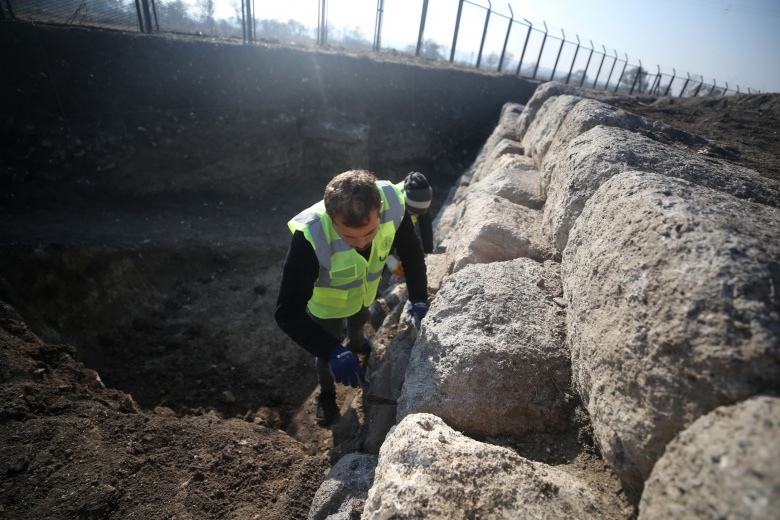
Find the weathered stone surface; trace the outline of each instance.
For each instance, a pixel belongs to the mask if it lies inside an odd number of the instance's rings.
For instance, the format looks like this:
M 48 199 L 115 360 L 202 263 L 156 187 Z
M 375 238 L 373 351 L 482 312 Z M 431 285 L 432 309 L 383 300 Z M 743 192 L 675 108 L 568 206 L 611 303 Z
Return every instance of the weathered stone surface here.
M 432 304 L 411 354 L 401 396 L 398 402 L 398 420 L 410 414 L 423 412 L 432 413 L 444 419 L 449 425 L 472 436 L 521 436 L 530 431 L 561 430 L 565 428 L 570 404 L 561 390 L 568 388 L 570 379 L 570 355 L 563 343 L 564 313 L 552 299 L 560 293 L 558 282 L 559 264 L 550 261 L 543 265 L 528 259 L 469 266 L 446 279 Z
M 780 397 L 757 396 L 733 406 L 721 407 L 700 418 L 669 443 L 664 454 L 657 462 L 646 484 L 640 504 L 639 519 L 742 518 L 776 520 L 780 507 L 780 444 L 776 441 L 780 436 Z
M 353 518 L 355 514 L 360 514 L 369 490 L 373 483 L 377 460 L 377 456 L 357 453 L 351 453 L 340 459 L 332 468 L 316 493 L 311 505 L 308 515 L 308 520 L 320 520 L 337 518 L 339 514 L 345 515 L 346 519 Z
M 507 154 L 524 155 L 524 150 L 520 143 L 516 141 L 504 138 L 499 141 L 494 147 L 485 150 L 484 160 L 479 169 L 474 170 L 470 178 L 471 183 L 477 182 L 487 175 L 491 170 L 495 168 L 495 163 L 503 156 Z
M 751 170 L 733 165 L 714 163 L 626 130 L 619 128 L 598 126 L 567 142 L 553 143 L 544 163 L 544 176 L 550 177 L 543 219 L 543 229 L 560 253 L 565 249 L 571 227 L 582 211 L 584 205 L 601 184 L 618 173 L 631 170 L 660 173 L 673 177 L 679 178 L 751 201 L 776 207 L 780 206 L 780 183 L 760 176 Z
M 550 81 L 539 86 L 525 106 L 523 111 L 517 121 L 515 128 L 515 139 L 522 141 L 532 122 L 535 120 L 540 109 L 549 98 L 566 95 L 595 99 L 608 103 L 620 98 L 621 96 L 602 90 L 595 90 L 587 88 L 583 88 L 562 84 L 554 81 Z
M 439 418 L 429 414 L 415 414 L 407 417 L 394 429 L 381 449 L 373 486 L 369 492 L 362 518 L 415 518 L 438 519 L 467 518 L 536 518 L 543 519 L 607 517 L 619 508 L 613 497 L 601 495 L 574 476 L 564 471 L 520 457 L 509 449 L 478 442 L 455 431 Z
M 481 193 L 502 197 L 514 203 L 536 210 L 541 210 L 544 204 L 544 200 L 541 192 L 539 171 L 534 167 L 532 159 L 522 155 L 514 154 L 504 154 L 493 163 L 491 170 L 478 181 L 473 183 L 469 189 L 469 193 Z
M 447 275 L 447 259 L 445 254 L 432 253 L 426 255 L 425 260 L 427 272 L 428 293 L 429 297 L 434 296 L 438 291 L 443 280 Z
M 505 104 L 502 108 L 498 123 L 486 141 L 468 172 L 462 176 L 471 182 L 479 178 L 484 170 L 489 169 L 492 162 L 506 150 L 512 153 L 518 153 L 521 145 L 516 141 L 515 132 L 515 128 L 517 121 L 524 109 L 524 106 L 519 104 L 510 102 Z
M 469 194 L 457 204 L 451 215 L 456 223 L 442 243 L 446 249 L 448 272 L 453 274 L 467 265 L 509 260 L 516 258 L 525 257 L 540 261 L 555 258 L 556 251 L 541 232 L 541 212 L 513 203 L 502 197 L 475 192 Z
M 698 153 L 718 148 L 702 137 L 687 133 L 657 121 L 649 120 L 637 115 L 617 108 L 611 105 L 591 99 L 572 98 L 571 96 L 561 96 L 548 99 L 542 110 L 550 106 L 550 116 L 539 114 L 524 138 L 532 142 L 530 149 L 535 164 L 542 173 L 542 189 L 545 194 L 550 180 L 550 169 L 544 166 L 544 156 L 551 147 L 556 150 L 565 146 L 576 137 L 597 126 L 618 127 L 645 136 L 659 143 L 685 147 Z M 547 123 L 551 116 L 555 116 L 553 123 Z M 577 99 L 576 103 L 571 103 L 570 99 Z
M 567 312 L 568 342 L 572 351 L 574 381 L 590 413 L 596 437 L 607 460 L 626 484 L 639 490 L 670 439 L 705 412 L 780 386 L 780 294 L 775 288 L 780 286 L 780 211 L 662 175 L 628 171 L 607 181 L 590 199 L 572 231 L 571 240 L 563 256 L 562 269 Z
M 537 115 L 530 124 L 524 135 L 521 143 L 526 154 L 534 160 L 534 164 L 539 167 L 557 131 L 571 109 L 581 101 L 580 97 L 568 95 L 561 95 L 547 99 L 539 109 Z

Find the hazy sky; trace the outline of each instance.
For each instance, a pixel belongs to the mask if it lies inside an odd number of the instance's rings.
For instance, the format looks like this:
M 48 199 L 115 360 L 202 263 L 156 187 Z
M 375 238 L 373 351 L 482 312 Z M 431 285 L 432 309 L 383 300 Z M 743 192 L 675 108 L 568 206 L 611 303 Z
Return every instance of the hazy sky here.
M 509 23 L 510 5 L 516 21 L 528 20 L 538 31 L 533 31 L 524 62 L 535 61 L 540 52 L 545 22 L 548 35 L 540 62 L 552 68 L 561 48 L 560 62 L 567 71 L 574 58 L 575 44 L 560 45 L 564 35 L 568 42 L 581 42 L 574 68 L 584 68 L 592 43 L 595 49 L 589 70 L 595 78 L 597 63 L 606 47 L 608 57 L 606 68 L 614 61 L 615 50 L 620 60 L 628 59 L 630 65 L 641 65 L 652 73 L 660 72 L 670 75 L 675 72 L 677 77 L 703 76 L 706 83 L 723 86 L 727 83 L 730 90 L 772 92 L 780 93 L 780 0 L 740 0 L 733 2 L 718 0 L 545 0 L 504 2 L 493 0 L 488 36 L 484 45 L 483 56 L 493 52 L 500 55 Z M 384 0 L 383 44 L 416 43 L 423 0 Z M 369 41 L 373 39 L 377 4 L 376 0 L 328 0 L 328 16 L 330 27 L 351 27 L 360 29 Z M 319 0 L 254 0 L 257 18 L 274 18 L 284 22 L 292 18 L 310 27 L 316 27 Z M 486 10 L 474 6 L 488 6 L 488 0 L 469 0 L 464 6 L 456 49 L 475 62 L 481 42 Z M 451 47 L 459 0 L 430 0 L 424 36 Z M 527 31 L 526 26 L 514 23 L 507 49 L 517 61 L 521 55 Z

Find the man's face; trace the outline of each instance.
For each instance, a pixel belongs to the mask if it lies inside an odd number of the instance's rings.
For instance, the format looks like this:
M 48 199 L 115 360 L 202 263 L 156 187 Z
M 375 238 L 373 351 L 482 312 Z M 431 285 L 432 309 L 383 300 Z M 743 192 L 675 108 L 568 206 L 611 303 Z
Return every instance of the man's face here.
M 368 223 L 364 226 L 355 228 L 344 225 L 343 220 L 340 216 L 333 217 L 333 226 L 338 235 L 351 247 L 359 251 L 364 251 L 371 246 L 371 242 L 376 235 L 378 231 L 380 223 L 379 210 L 372 210 Z

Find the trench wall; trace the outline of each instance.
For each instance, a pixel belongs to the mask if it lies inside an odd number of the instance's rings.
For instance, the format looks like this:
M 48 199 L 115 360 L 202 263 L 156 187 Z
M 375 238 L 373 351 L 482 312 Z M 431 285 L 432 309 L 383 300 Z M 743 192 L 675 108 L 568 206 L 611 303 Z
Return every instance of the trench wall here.
M 509 74 L 484 73 L 392 54 L 349 54 L 342 51 L 264 43 L 249 46 L 222 40 L 173 37 L 3 20 L 0 43 L 8 51 L 1 55 L 0 112 L 2 116 L 3 187 L 14 190 L 34 183 L 53 190 L 71 189 L 136 194 L 201 191 L 240 194 L 253 193 L 269 185 L 284 185 L 311 179 L 318 183 L 352 167 L 370 168 L 383 178 L 399 179 L 413 168 L 449 182 L 460 175 L 495 124 L 502 105 L 507 102 L 525 102 L 537 84 Z

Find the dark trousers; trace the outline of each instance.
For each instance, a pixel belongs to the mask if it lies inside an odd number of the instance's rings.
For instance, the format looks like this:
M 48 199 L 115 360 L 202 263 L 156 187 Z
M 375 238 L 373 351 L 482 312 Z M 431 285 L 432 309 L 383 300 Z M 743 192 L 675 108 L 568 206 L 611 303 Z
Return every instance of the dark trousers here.
M 345 318 L 323 319 L 317 317 L 310 314 L 312 320 L 332 335 L 342 340 L 345 336 L 352 342 L 357 345 L 361 345 L 364 340 L 364 325 L 368 322 L 370 315 L 368 308 L 364 307 L 352 316 Z M 317 371 L 321 392 L 330 393 L 335 393 L 335 384 L 329 368 L 329 363 L 319 358 L 315 358 L 315 363 Z M 345 333 L 344 322 L 346 319 L 346 335 Z

